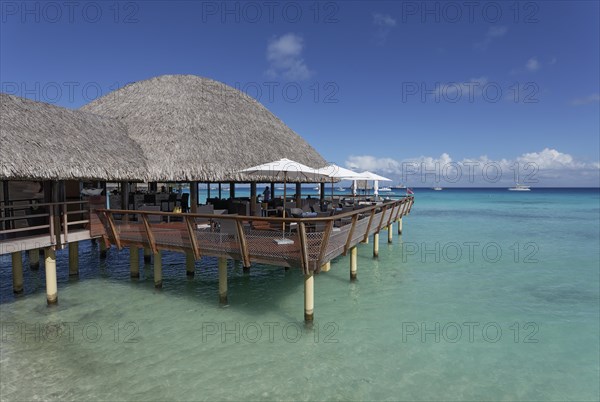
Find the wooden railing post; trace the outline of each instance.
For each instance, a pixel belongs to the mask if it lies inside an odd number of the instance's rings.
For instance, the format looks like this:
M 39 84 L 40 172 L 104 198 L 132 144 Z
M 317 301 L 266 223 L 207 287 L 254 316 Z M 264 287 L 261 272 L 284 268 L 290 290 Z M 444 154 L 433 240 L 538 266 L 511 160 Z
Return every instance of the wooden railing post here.
M 321 269 L 320 268 L 323 263 L 323 259 L 327 249 L 332 230 L 333 230 L 333 220 L 329 220 L 326 225 L 321 244 L 321 246 L 319 254 L 318 263 L 319 265 L 317 269 Z
M 298 232 L 300 240 L 300 249 L 301 261 L 304 275 L 310 275 L 309 268 L 309 263 L 307 246 L 306 231 L 305 224 L 299 221 L 298 226 L 299 231 Z
M 354 214 L 352 217 L 352 221 L 351 225 L 352 225 L 350 229 L 346 243 L 345 243 L 343 255 L 346 256 L 347 252 L 350 247 L 351 242 L 354 232 L 358 215 L 359 214 Z
M 158 249 L 156 244 L 154 235 L 152 231 L 146 214 L 142 213 L 140 213 L 146 233 L 147 239 L 148 242 L 153 254 L 157 254 L 158 253 Z
M 189 236 L 193 254 L 195 259 L 197 260 L 201 258 L 201 252 L 198 241 L 195 234 L 195 220 L 193 217 L 185 215 L 185 220 L 188 233 Z
M 239 240 L 240 244 L 240 252 L 242 257 L 243 267 L 248 269 L 251 265 L 247 244 L 246 239 L 241 220 L 236 217 L 236 226 Z
M 114 220 L 112 216 L 112 212 L 107 211 L 103 211 L 103 213 L 108 223 L 111 233 L 112 233 L 115 244 L 120 251 L 122 248 L 119 235 L 117 231 L 116 226 Z
M 368 240 L 369 232 L 370 230 L 374 215 L 375 215 L 375 208 L 373 208 L 371 212 L 367 226 L 366 232 L 363 238 L 363 242 L 369 241 Z

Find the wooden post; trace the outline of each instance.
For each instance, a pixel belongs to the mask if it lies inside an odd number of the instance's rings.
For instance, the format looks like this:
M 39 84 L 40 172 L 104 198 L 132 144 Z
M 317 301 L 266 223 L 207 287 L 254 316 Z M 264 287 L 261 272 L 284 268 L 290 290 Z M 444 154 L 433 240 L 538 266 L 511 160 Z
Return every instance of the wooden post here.
M 218 260 L 219 285 L 219 300 L 221 304 L 228 304 L 227 289 L 227 259 L 223 257 L 219 257 Z
M 29 250 L 28 255 L 29 253 L 29 259 L 30 269 L 34 270 L 38 270 L 39 268 L 39 255 L 40 251 L 37 249 L 31 249 L 33 250 Z
M 207 184 L 207 200 L 211 198 L 211 184 L 209 181 Z
M 320 184 L 320 202 L 322 203 L 324 201 L 325 197 L 325 183 L 323 182 L 321 183 Z
M 47 304 L 50 305 L 56 304 L 58 300 L 57 293 L 57 282 L 56 263 L 56 259 L 55 250 L 51 248 L 47 248 L 45 251 L 45 266 L 46 282 Z
M 107 256 L 107 246 L 105 241 L 102 237 L 99 242 L 100 246 L 100 257 L 101 259 L 105 259 Z
M 160 289 L 162 288 L 162 254 L 160 250 L 158 250 L 158 251 L 154 256 L 154 280 L 155 288 Z
M 401 235 L 402 233 L 402 219 L 401 217 L 398 221 L 398 235 Z
M 276 183 L 272 182 L 270 184 L 270 195 L 271 199 L 275 199 L 275 184 Z
M 378 257 L 379 247 L 379 233 L 374 233 L 373 238 L 373 255 L 374 257 Z
M 330 271 L 331 267 L 331 262 L 329 261 L 327 262 L 321 266 L 321 270 L 322 272 L 326 272 Z
M 314 318 L 314 277 L 312 273 L 304 276 L 304 318 L 305 322 L 313 322 Z
M 13 289 L 14 294 L 23 294 L 23 273 L 22 258 L 22 254 L 19 250 L 18 252 L 12 252 L 12 267 Z
M 198 182 L 194 181 L 195 182 L 190 182 L 190 211 L 191 213 L 195 213 L 197 212 L 198 202 Z
M 186 251 L 186 276 L 189 278 L 193 278 L 195 274 L 195 262 L 194 255 L 193 253 L 188 251 L 187 253 Z
M 69 244 L 69 275 L 70 277 L 79 275 L 78 267 L 79 263 L 78 246 L 78 242 L 72 242 L 70 243 Z
M 144 250 L 144 262 L 145 264 L 149 264 L 151 263 L 152 253 L 151 249 L 149 247 L 145 247 Z
M 256 212 L 257 196 L 257 183 L 255 182 L 251 182 L 250 191 L 250 201 L 251 205 L 250 206 L 250 214 L 255 217 L 257 210 Z
M 129 208 L 129 183 L 127 182 L 121 182 L 121 209 L 124 210 L 128 210 Z M 130 215 L 126 214 L 121 218 L 122 222 L 126 222 L 129 220 L 129 216 Z M 134 204 L 134 208 L 135 210 L 135 206 Z
M 140 277 L 139 268 L 139 251 L 138 247 L 130 246 L 130 277 L 133 278 L 138 278 Z
M 218 198 L 221 199 L 222 199 L 222 184 L 220 183 L 218 183 Z
M 230 182 L 230 198 L 233 199 L 235 198 L 235 182 Z
M 368 235 L 360 242 L 364 244 L 369 244 L 369 239 Z
M 393 241 L 393 225 L 390 223 L 388 226 L 388 243 L 392 243 Z
M 357 247 L 355 246 L 351 248 L 350 263 L 350 279 L 352 280 L 356 280 L 357 278 Z
M 301 183 L 297 182 L 299 183 L 296 183 L 296 205 L 297 208 L 302 208 L 301 189 Z

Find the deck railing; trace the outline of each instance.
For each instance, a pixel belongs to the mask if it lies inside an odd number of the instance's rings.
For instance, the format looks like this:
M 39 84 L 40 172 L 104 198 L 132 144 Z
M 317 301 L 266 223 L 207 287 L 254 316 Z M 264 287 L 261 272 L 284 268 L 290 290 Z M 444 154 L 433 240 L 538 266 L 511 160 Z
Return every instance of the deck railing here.
M 25 245 L 27 239 L 36 239 L 35 244 L 42 244 L 46 246 L 59 246 L 69 242 L 69 235 L 75 230 L 89 229 L 90 219 L 89 201 L 63 201 L 65 202 L 14 204 L 0 206 L 0 244 L 23 240 Z M 0 247 L 0 254 L 3 254 L 4 248 Z
M 291 217 L 286 218 L 204 214 L 99 209 L 95 210 L 105 227 L 107 240 L 120 249 L 124 246 L 150 248 L 155 255 L 159 250 L 191 252 L 197 260 L 203 255 L 232 258 L 241 261 L 247 268 L 254 262 L 301 268 L 305 274 L 319 271 L 323 264 L 340 255 L 345 255 L 350 248 L 367 239 L 369 235 L 377 233 L 397 220 L 410 213 L 414 200 L 413 196 L 397 200 L 392 200 L 329 216 L 303 218 Z

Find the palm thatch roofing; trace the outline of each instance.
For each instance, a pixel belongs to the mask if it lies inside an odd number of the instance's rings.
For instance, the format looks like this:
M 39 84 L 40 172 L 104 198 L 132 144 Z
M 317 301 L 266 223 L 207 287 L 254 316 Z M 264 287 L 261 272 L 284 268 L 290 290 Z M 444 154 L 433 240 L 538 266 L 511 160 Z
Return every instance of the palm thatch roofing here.
M 83 179 L 117 181 L 140 181 L 146 178 L 147 166 L 140 146 L 127 136 L 125 126 L 116 120 L 79 111 L 71 110 L 6 94 L 0 93 L 0 179 L 15 180 L 56 180 Z
M 258 180 L 257 176 L 250 176 L 239 173 L 242 169 L 284 158 L 290 159 L 315 168 L 325 166 L 326 162 L 311 146 L 257 101 L 243 93 L 220 82 L 192 75 L 167 75 L 136 82 L 104 96 L 82 107 L 81 110 L 117 119 L 126 126 L 128 135 L 141 146 L 147 161 L 149 180 L 154 181 L 233 181 Z

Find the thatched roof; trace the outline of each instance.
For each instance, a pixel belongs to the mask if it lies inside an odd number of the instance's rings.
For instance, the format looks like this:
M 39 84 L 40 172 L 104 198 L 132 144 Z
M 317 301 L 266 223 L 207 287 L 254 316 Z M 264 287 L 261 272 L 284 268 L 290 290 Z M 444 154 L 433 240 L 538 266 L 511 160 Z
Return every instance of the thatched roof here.
M 239 91 L 224 84 L 209 79 L 191 75 L 166 75 L 128 85 L 82 107 L 84 111 L 115 118 L 126 125 L 129 136 L 141 146 L 146 157 L 149 175 L 153 181 L 214 181 L 243 180 L 250 177 L 236 173 L 242 169 L 283 158 L 287 158 L 317 168 L 326 165 L 325 160 L 306 142 L 257 101 Z
M 0 93 L 0 179 L 9 179 L 66 180 L 70 179 L 125 180 L 137 181 L 145 179 L 147 167 L 140 147 L 127 136 L 125 127 L 116 120 L 29 100 L 6 94 Z

